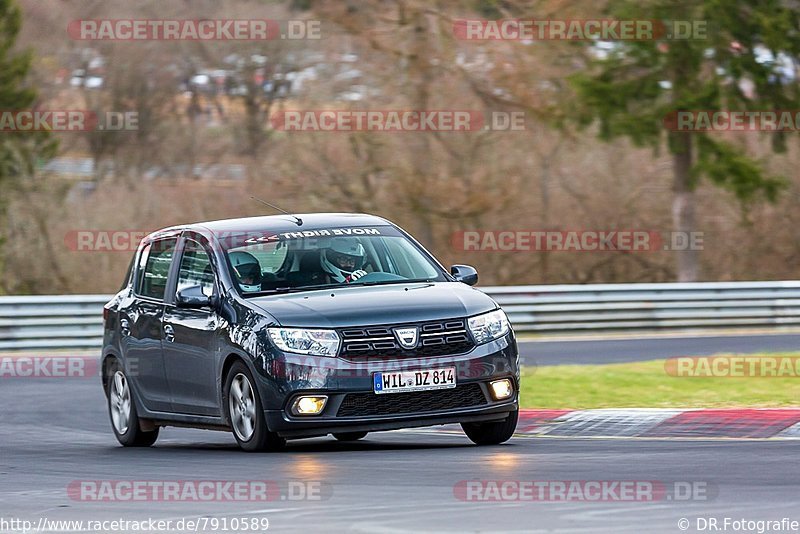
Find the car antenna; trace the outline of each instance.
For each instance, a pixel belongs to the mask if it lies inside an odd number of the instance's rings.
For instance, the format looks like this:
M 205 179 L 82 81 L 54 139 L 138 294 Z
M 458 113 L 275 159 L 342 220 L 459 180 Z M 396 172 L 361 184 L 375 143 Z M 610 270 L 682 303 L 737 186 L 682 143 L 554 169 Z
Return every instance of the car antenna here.
M 301 218 L 297 216 L 286 211 L 279 207 L 261 199 L 251 195 L 250 198 L 281 212 L 288 216 L 292 217 L 295 221 L 298 226 L 302 226 L 303 222 Z

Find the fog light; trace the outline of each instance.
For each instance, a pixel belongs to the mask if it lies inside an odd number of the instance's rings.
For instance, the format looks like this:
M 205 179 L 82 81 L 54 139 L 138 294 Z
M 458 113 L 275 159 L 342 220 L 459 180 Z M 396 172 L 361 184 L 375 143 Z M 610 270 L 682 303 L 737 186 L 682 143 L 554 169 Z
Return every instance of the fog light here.
M 503 379 L 491 382 L 490 383 L 490 388 L 493 396 L 495 400 L 502 400 L 510 397 L 514 394 L 514 389 L 512 383 L 510 379 Z
M 316 415 L 322 412 L 327 402 L 327 396 L 301 396 L 294 401 L 292 409 L 294 415 Z

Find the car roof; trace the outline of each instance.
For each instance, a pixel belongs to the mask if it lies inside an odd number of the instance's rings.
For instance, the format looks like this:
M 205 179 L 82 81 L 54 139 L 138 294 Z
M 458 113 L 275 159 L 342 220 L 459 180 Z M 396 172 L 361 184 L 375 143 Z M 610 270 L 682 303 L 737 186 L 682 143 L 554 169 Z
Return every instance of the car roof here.
M 147 237 L 151 239 L 156 238 L 164 234 L 172 234 L 178 231 L 194 230 L 204 234 L 203 230 L 219 233 L 224 232 L 228 233 L 262 231 L 274 233 L 341 227 L 391 225 L 388 220 L 374 215 L 355 213 L 300 213 L 302 214 L 264 216 L 217 220 L 170 227 L 159 230 Z M 303 221 L 302 225 L 297 225 L 295 217 L 299 217 Z

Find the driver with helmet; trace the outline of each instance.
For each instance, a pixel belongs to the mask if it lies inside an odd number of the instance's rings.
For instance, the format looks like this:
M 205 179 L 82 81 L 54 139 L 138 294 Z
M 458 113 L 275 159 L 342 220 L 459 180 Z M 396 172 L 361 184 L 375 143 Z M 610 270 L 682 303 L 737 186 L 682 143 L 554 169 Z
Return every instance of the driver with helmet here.
M 255 256 L 247 252 L 240 251 L 230 252 L 229 257 L 240 286 L 244 292 L 256 292 L 261 291 L 262 275 L 261 268 L 259 263 Z
M 332 282 L 345 283 L 350 283 L 369 273 L 362 269 L 365 262 L 365 250 L 362 244 L 357 241 L 358 240 L 338 237 L 332 239 L 328 248 L 322 250 L 320 256 L 320 262 L 323 269 L 328 275 Z

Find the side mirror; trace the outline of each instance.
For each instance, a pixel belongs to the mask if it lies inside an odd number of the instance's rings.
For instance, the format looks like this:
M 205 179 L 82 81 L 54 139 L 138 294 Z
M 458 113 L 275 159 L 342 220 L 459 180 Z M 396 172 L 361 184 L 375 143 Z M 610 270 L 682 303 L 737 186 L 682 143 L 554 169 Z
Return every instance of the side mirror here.
M 464 283 L 471 286 L 475 285 L 478 281 L 478 275 L 477 271 L 474 267 L 467 265 L 453 265 L 451 268 L 451 273 L 457 281 Z
M 212 304 L 212 298 L 204 293 L 201 285 L 192 285 L 184 288 L 178 291 L 176 297 L 176 303 L 178 308 L 197 308 L 210 307 Z

